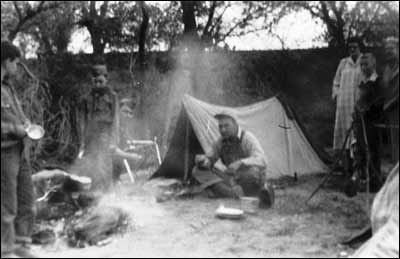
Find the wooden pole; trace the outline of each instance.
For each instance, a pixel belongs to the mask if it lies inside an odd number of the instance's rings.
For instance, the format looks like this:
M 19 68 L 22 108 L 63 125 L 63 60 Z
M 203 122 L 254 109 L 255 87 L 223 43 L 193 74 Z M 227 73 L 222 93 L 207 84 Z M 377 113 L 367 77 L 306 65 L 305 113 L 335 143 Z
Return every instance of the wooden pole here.
M 292 165 L 293 161 L 292 146 L 291 148 L 292 144 L 290 133 L 289 131 L 291 128 L 288 122 L 288 118 L 285 112 L 285 131 L 286 143 L 288 155 L 288 165 L 289 175 L 294 175 L 293 164 Z
M 188 178 L 189 172 L 189 122 L 190 124 L 189 119 L 186 120 L 185 131 L 185 146 L 184 163 L 184 182 L 186 182 Z
M 157 141 L 157 137 L 154 137 L 154 143 L 156 151 L 158 162 L 160 166 L 162 162 L 159 148 Z
M 131 183 L 135 183 L 135 178 L 134 180 L 133 174 L 130 167 L 128 162 L 127 159 L 123 159 L 123 162 L 125 166 L 131 181 Z
M 366 113 L 361 113 L 360 117 L 361 117 L 362 128 L 363 130 L 363 135 L 365 144 L 366 152 L 366 198 L 366 210 L 368 215 L 370 215 L 370 190 L 370 173 L 369 169 L 371 162 L 371 156 L 369 146 L 368 138 L 367 134 L 365 121 L 364 118 L 364 114 Z

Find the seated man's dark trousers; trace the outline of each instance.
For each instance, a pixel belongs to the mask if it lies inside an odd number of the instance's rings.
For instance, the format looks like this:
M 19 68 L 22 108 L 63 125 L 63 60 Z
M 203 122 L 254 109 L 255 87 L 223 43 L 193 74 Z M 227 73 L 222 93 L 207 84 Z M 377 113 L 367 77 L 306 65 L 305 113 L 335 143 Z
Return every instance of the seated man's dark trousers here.
M 369 119 L 365 114 L 357 111 L 355 113 L 355 120 L 354 127 L 356 139 L 355 165 L 356 169 L 360 170 L 362 179 L 366 180 L 367 160 L 367 145 L 368 143 L 368 150 L 370 157 L 370 165 L 368 169 L 370 178 L 370 185 L 371 191 L 376 191 L 380 188 L 383 183 L 383 181 L 380 168 L 381 168 L 381 161 L 379 152 L 380 144 L 379 129 L 374 126 L 374 122 Z M 363 128 L 363 124 L 361 118 L 363 115 L 365 129 Z M 366 136 L 364 134 L 364 130 L 365 130 Z
M 192 175 L 198 182 L 210 190 L 212 193 L 211 195 L 217 198 L 237 198 L 243 196 L 257 196 L 259 192 L 264 185 L 265 181 L 265 174 L 264 170 L 254 166 L 243 166 L 235 172 L 233 176 L 228 175 L 215 169 L 211 170 L 194 167 Z

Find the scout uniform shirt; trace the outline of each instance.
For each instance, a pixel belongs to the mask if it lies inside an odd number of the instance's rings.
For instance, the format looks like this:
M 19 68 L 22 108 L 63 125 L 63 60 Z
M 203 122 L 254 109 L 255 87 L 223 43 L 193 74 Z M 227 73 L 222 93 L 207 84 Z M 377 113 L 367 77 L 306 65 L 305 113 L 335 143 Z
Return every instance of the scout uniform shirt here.
M 29 121 L 23 111 L 20 103 L 17 97 L 15 92 L 10 85 L 6 82 L 2 82 L 1 85 L 1 148 L 8 148 L 21 142 L 21 138 L 17 136 L 15 127 L 18 125 L 24 125 L 30 122 Z

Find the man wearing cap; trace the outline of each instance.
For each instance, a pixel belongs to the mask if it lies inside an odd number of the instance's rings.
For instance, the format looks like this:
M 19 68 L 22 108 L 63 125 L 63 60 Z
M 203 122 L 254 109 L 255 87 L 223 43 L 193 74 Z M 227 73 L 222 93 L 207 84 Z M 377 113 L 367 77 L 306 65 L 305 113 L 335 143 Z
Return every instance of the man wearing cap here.
M 251 132 L 244 130 L 239 126 L 237 117 L 232 111 L 222 111 L 214 116 L 218 121 L 219 130 L 221 136 L 213 146 L 212 151 L 206 155 L 196 155 L 196 165 L 193 170 L 192 175 L 208 192 L 211 196 L 218 197 L 231 197 L 238 198 L 244 196 L 257 196 L 264 185 L 266 164 L 264 152 L 258 140 Z
M 372 53 L 366 53 L 361 56 L 360 65 L 363 76 L 363 78 L 358 88 L 358 96 L 355 107 L 354 116 L 354 134 L 356 139 L 355 160 L 355 169 L 360 170 L 362 179 L 366 179 L 366 174 L 367 170 L 366 166 L 368 157 L 370 158 L 369 168 L 368 169 L 370 180 L 370 187 L 372 192 L 377 192 L 383 183 L 380 167 L 381 167 L 379 152 L 379 130 L 373 125 L 380 123 L 382 115 L 383 98 L 382 91 L 381 80 L 376 72 L 376 59 Z

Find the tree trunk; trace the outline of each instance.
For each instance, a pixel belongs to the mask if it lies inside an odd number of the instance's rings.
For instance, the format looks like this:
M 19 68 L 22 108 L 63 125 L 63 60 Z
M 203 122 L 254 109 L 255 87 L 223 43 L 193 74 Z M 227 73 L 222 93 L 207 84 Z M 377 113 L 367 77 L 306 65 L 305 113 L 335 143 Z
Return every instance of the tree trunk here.
M 142 22 L 140 27 L 139 36 L 139 59 L 140 65 L 143 69 L 143 67 L 145 60 L 145 47 L 147 35 L 147 31 L 149 23 L 149 17 L 148 12 L 146 7 L 147 7 L 144 1 L 140 1 L 142 13 Z
M 145 98 L 144 94 L 146 85 L 145 84 L 146 63 L 145 60 L 145 50 L 147 34 L 147 31 L 149 23 L 149 16 L 146 5 L 144 1 L 140 1 L 139 3 L 141 7 L 142 15 L 142 21 L 139 32 L 139 49 L 138 53 L 139 65 L 138 74 L 136 77 L 140 83 L 140 87 L 137 94 L 137 113 L 138 117 L 142 120 L 142 127 L 141 132 L 143 133 L 147 131 L 148 127 L 148 123 L 147 119 L 145 115 Z M 143 138 L 148 137 L 142 135 Z
M 190 48 L 195 47 L 196 44 L 198 44 L 199 36 L 197 33 L 197 27 L 194 10 L 195 12 L 195 5 L 196 1 L 181 1 L 182 11 L 183 12 L 182 16 L 182 20 L 184 24 L 184 33 L 183 40 L 184 44 L 188 46 Z
M 100 56 L 104 54 L 104 50 L 105 46 L 101 41 L 101 36 L 96 34 L 97 33 L 93 33 L 92 35 L 91 33 L 91 40 L 93 48 L 93 54 L 96 56 Z
M 181 43 L 184 48 L 188 48 L 189 52 L 189 57 L 185 59 L 183 66 L 187 67 L 189 69 L 193 92 L 196 96 L 200 94 L 199 89 L 196 78 L 197 64 L 194 60 L 198 60 L 199 53 L 201 48 L 200 38 L 197 32 L 197 25 L 195 15 L 195 7 L 196 1 L 181 1 L 182 12 L 182 18 L 184 25 L 184 33 L 183 38 Z

